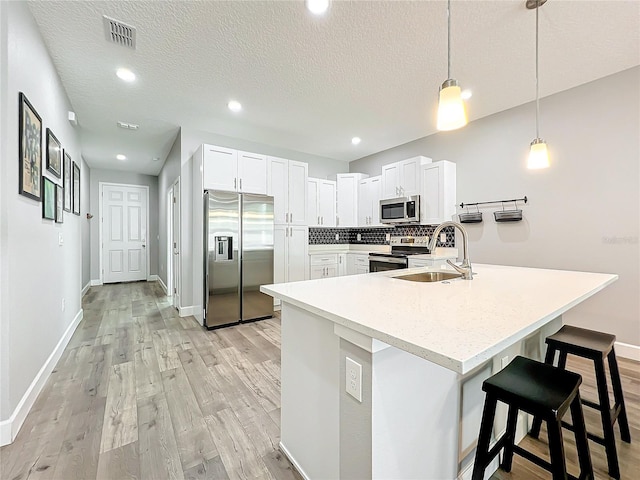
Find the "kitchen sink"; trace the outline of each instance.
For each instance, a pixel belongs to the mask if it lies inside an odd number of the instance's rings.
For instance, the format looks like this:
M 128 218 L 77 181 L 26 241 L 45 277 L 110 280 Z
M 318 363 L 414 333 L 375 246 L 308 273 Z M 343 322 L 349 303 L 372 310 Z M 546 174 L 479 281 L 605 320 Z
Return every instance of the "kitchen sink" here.
M 424 272 L 404 275 L 393 277 L 394 278 L 408 281 L 421 282 L 437 282 L 459 278 L 463 275 L 455 272 L 433 272 Z

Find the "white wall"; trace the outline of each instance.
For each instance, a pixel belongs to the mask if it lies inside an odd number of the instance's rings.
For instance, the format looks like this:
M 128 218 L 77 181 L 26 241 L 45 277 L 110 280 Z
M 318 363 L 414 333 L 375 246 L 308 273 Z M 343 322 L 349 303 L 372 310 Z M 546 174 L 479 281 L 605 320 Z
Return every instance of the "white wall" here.
M 640 142 L 640 66 L 540 100 L 541 136 L 548 142 L 552 165 L 547 170 L 533 171 L 525 169 L 528 147 L 535 134 L 535 110 L 533 102 L 475 121 L 459 131 L 435 134 L 350 163 L 351 172 L 379 174 L 381 165 L 420 154 L 439 160 L 449 160 L 457 163 L 457 204 L 528 196 L 530 201 L 523 209 L 524 221 L 512 224 L 496 224 L 493 219 L 493 207 L 484 209 L 484 223 L 466 225 L 470 238 L 470 257 L 472 262 L 612 273 L 619 274 L 620 280 L 564 316 L 567 322 L 588 328 L 615 333 L 621 342 L 640 346 L 640 279 L 639 225 L 640 211 L 639 184 Z
M 167 287 L 169 283 L 167 276 L 167 247 L 168 243 L 167 234 L 167 195 L 169 190 L 180 175 L 181 157 L 181 139 L 180 130 L 178 133 L 160 173 L 158 177 L 158 205 L 159 247 L 158 275 Z
M 86 219 L 86 213 L 91 211 L 90 205 L 91 170 L 88 166 L 83 158 L 81 158 L 81 169 L 82 173 L 81 180 L 81 210 L 82 260 L 82 280 L 83 290 L 90 284 L 91 276 L 91 222 Z
M 32 16 L 24 2 L 1 2 L 2 20 L 2 74 L 0 120 L 1 135 L 0 166 L 1 215 L 0 256 L 2 281 L 0 281 L 2 349 L 0 424 L 1 442 L 11 439 L 55 363 L 46 363 L 60 342 L 63 350 L 65 334 L 73 331 L 74 321 L 81 318 L 81 282 L 82 272 L 81 217 L 65 213 L 63 225 L 42 219 L 41 203 L 18 194 L 18 92 L 23 91 L 43 119 L 43 138 L 47 127 L 51 128 L 71 157 L 81 165 L 77 134 L 67 120 L 67 113 L 71 106 Z M 58 235 L 63 234 L 64 245 L 58 246 Z M 64 311 L 60 308 L 64 297 L 66 305 Z M 62 182 L 45 173 L 57 183 Z M 43 173 L 47 169 L 43 158 Z
M 100 169 L 93 168 L 91 172 L 90 201 L 90 212 L 94 215 L 93 219 L 89 220 L 91 232 L 91 280 L 100 280 L 100 233 L 99 229 L 100 223 L 99 211 L 100 205 L 100 190 L 99 186 L 101 182 L 106 183 L 125 184 L 149 187 L 149 198 L 148 213 L 149 229 L 147 243 L 149 250 L 149 275 L 158 275 L 158 205 L 157 201 L 158 195 L 158 177 L 130 172 Z

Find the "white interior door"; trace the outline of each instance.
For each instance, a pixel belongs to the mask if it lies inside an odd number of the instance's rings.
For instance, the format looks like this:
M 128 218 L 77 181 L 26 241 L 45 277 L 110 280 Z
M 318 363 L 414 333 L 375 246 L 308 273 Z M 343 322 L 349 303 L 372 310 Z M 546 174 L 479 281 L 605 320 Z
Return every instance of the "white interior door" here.
M 108 283 L 147 280 L 147 203 L 148 189 L 138 186 L 116 185 L 103 185 L 102 199 L 103 203 L 102 210 L 103 283 Z
M 180 257 L 180 226 L 181 222 L 180 203 L 180 183 L 178 179 L 173 187 L 173 197 L 172 206 L 173 210 L 172 217 L 173 223 L 171 243 L 172 241 L 172 259 L 173 263 L 172 267 L 173 277 L 173 290 L 172 294 L 173 298 L 173 304 L 177 310 L 180 306 L 180 294 L 181 290 L 180 275 L 181 262 Z

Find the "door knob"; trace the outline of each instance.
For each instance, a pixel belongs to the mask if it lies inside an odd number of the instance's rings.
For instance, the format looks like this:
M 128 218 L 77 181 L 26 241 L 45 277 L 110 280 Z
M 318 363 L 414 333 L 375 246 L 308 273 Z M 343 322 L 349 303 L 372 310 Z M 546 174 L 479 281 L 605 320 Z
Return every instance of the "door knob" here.
M 145 246 L 143 243 L 142 248 L 146 248 L 146 244 Z

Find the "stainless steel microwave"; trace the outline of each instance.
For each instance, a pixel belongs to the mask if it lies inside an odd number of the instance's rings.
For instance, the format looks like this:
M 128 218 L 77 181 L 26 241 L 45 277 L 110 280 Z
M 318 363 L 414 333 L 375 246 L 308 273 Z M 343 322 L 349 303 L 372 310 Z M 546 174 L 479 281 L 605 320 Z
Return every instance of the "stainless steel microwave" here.
M 419 223 L 420 219 L 420 195 L 409 196 L 391 199 L 380 200 L 380 222 L 386 224 L 396 224 Z

